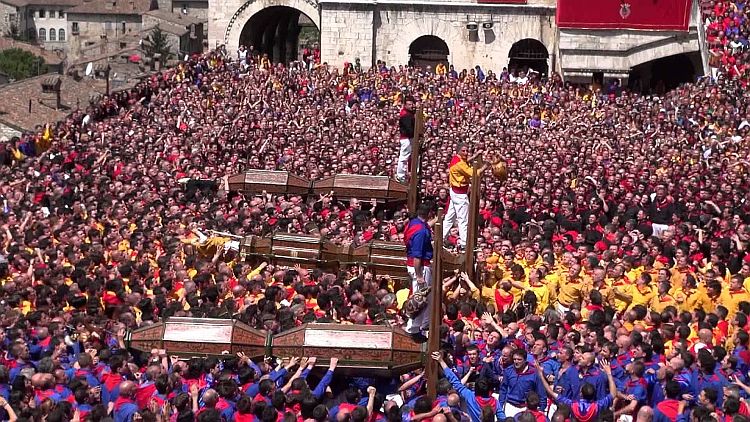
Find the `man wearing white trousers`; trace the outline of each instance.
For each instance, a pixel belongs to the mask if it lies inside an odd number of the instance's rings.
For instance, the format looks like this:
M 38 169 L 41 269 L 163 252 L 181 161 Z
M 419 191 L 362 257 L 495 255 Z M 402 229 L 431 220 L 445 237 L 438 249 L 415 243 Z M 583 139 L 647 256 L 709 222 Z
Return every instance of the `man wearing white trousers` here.
M 468 147 L 464 144 L 459 144 L 457 150 L 456 154 L 451 161 L 449 168 L 450 198 L 450 202 L 448 210 L 445 216 L 443 225 L 445 233 L 449 233 L 451 227 L 457 222 L 459 231 L 459 239 L 457 245 L 459 249 L 465 249 L 468 227 L 469 200 L 468 196 L 470 181 L 475 171 L 476 170 L 467 163 L 480 155 L 478 153 L 468 159 Z M 477 170 L 480 174 L 487 167 L 485 165 Z
M 399 140 L 400 146 L 396 172 L 396 180 L 403 183 L 406 179 L 407 171 L 412 151 L 411 141 L 414 136 L 415 124 L 415 101 L 413 97 L 406 97 L 404 101 L 404 105 L 399 114 Z
M 416 218 L 410 220 L 404 232 L 404 239 L 406 244 L 407 260 L 407 270 L 411 280 L 412 294 L 430 286 L 432 278 L 431 265 L 431 260 L 433 256 L 432 235 L 430 227 L 427 221 L 432 207 L 429 203 L 422 203 L 418 209 Z M 425 334 L 429 328 L 431 304 L 429 300 L 427 306 L 419 314 L 408 320 L 406 327 L 406 331 L 419 340 L 424 340 Z

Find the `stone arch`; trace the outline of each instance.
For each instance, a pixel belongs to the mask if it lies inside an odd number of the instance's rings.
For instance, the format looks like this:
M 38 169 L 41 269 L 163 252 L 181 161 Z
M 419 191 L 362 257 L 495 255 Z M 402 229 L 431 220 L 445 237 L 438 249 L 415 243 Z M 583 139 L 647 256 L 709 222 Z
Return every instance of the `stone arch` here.
M 286 7 L 295 9 L 306 15 L 319 30 L 321 29 L 319 6 L 316 0 L 249 0 L 241 5 L 231 18 L 224 33 L 223 41 L 230 53 L 235 50 L 239 45 L 240 37 L 245 26 L 253 16 L 266 9 L 272 7 Z
M 695 39 L 691 38 L 679 41 L 671 37 L 652 42 L 632 49 L 628 52 L 628 63 L 631 68 L 641 64 L 646 63 L 661 58 L 686 53 L 700 52 L 699 44 Z
M 453 63 L 455 57 L 465 46 L 464 40 L 467 36 L 466 34 L 465 23 L 449 21 L 437 21 L 426 18 L 415 18 L 412 22 L 406 22 L 403 26 L 403 32 L 399 33 L 397 38 L 383 40 L 381 45 L 386 46 L 391 54 L 386 54 L 381 50 L 379 57 L 388 58 L 389 64 L 400 64 L 409 58 L 409 49 L 412 43 L 419 38 L 425 36 L 433 36 L 438 38 L 446 44 L 448 48 L 447 62 Z
M 509 70 L 514 70 L 531 69 L 544 75 L 548 74 L 549 68 L 549 52 L 545 45 L 539 40 L 531 38 L 525 38 L 514 43 L 511 48 L 508 55 L 509 61 L 508 66 Z
M 423 35 L 414 40 L 409 47 L 409 64 L 413 66 L 422 67 L 430 67 L 434 69 L 436 65 L 440 63 L 448 66 L 448 57 L 450 53 L 450 49 L 445 41 L 439 37 L 432 35 Z

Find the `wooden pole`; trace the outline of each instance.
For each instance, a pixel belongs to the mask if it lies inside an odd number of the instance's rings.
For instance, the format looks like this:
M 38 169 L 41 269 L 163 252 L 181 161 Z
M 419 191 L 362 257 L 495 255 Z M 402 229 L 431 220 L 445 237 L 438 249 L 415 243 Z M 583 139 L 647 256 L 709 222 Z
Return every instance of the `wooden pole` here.
M 428 397 L 433 401 L 436 397 L 436 389 L 440 371 L 440 367 L 439 363 L 431 358 L 431 353 L 440 350 L 440 328 L 442 324 L 442 260 L 443 238 L 443 207 L 438 209 L 437 221 L 434 227 L 434 247 L 432 265 L 431 295 L 430 300 L 431 308 L 428 343 L 428 352 L 426 369 L 427 381 L 427 391 Z
M 465 270 L 470 279 L 474 282 L 475 270 L 475 255 L 474 250 L 476 249 L 478 225 L 478 216 L 480 184 L 480 176 L 478 172 L 479 168 L 483 165 L 481 156 L 473 163 L 474 173 L 471 178 L 470 197 L 468 222 L 467 237 L 465 255 Z
M 424 131 L 424 115 L 421 108 L 415 112 L 415 124 L 414 135 L 411 141 L 412 152 L 411 153 L 410 174 L 407 207 L 409 212 L 416 216 L 417 209 L 419 174 L 419 167 L 421 156 L 421 145 L 420 138 Z

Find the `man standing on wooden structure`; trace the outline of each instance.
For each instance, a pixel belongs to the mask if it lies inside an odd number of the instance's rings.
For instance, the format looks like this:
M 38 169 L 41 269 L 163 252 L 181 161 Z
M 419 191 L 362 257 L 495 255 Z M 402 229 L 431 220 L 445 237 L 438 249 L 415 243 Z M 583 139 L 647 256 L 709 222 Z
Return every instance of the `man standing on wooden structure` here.
M 451 161 L 449 166 L 450 202 L 443 224 L 444 232 L 449 233 L 451 227 L 457 222 L 459 231 L 459 239 L 457 245 L 458 250 L 465 250 L 466 246 L 469 220 L 469 201 L 468 194 L 470 186 L 470 182 L 475 170 L 469 163 L 479 156 L 480 152 L 471 157 L 468 156 L 468 146 L 464 144 L 459 144 L 457 148 L 456 154 Z M 485 169 L 487 165 L 482 165 L 477 171 L 480 175 Z
M 406 245 L 407 259 L 407 270 L 411 280 L 412 295 L 431 286 L 432 282 L 432 276 L 431 261 L 433 257 L 432 234 L 428 221 L 432 205 L 428 203 L 422 203 L 417 211 L 417 217 L 410 220 L 404 232 L 404 240 Z M 424 340 L 424 335 L 429 329 L 432 302 L 428 301 L 426 308 L 408 320 L 405 330 L 418 340 Z
M 415 130 L 415 101 L 413 97 L 407 96 L 404 101 L 404 105 L 399 114 L 399 138 L 400 146 L 399 155 L 397 163 L 396 178 L 400 183 L 404 183 L 406 179 L 407 170 L 409 166 L 409 162 L 412 152 L 412 140 Z

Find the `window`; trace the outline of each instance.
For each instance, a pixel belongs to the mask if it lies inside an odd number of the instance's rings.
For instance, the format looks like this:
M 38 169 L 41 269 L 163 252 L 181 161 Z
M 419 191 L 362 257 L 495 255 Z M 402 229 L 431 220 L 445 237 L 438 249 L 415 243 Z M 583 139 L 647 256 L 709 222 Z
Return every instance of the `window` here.
M 53 28 L 52 27 L 49 31 L 49 41 L 56 41 L 57 39 L 56 35 L 56 30 Z
M 8 15 L 8 20 L 12 23 L 18 22 L 17 21 L 17 14 L 13 13 L 12 13 Z
M 121 33 L 124 34 L 126 33 L 126 23 L 127 22 L 123 21 L 121 23 Z
M 72 22 L 72 33 L 75 35 L 79 34 L 79 23 L 77 22 Z
M 63 29 L 59 29 L 58 32 L 58 40 L 61 41 L 66 41 L 65 35 L 65 30 Z
M 61 10 L 59 11 L 58 12 L 58 18 L 63 19 L 65 18 L 65 12 Z
M 45 18 L 46 16 L 45 11 L 44 9 L 40 9 L 38 12 L 38 17 L 41 18 Z
M 46 41 L 46 31 L 44 28 L 40 28 L 39 30 L 38 39 L 41 41 Z
M 113 31 L 112 30 L 112 22 L 110 21 L 106 21 L 104 24 L 104 28 L 105 32 Z

